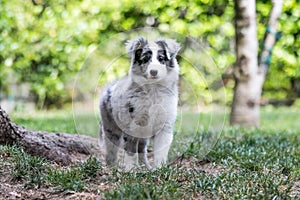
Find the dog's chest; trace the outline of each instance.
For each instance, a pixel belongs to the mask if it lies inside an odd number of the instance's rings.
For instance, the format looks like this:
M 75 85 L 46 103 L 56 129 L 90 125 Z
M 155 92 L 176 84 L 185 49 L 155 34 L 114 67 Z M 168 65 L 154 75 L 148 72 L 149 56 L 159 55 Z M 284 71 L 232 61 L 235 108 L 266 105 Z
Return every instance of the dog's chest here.
M 169 89 L 165 87 L 156 87 L 152 86 L 154 87 L 142 87 L 129 91 L 128 95 L 126 100 L 124 99 L 127 103 L 129 103 L 133 110 L 131 109 L 132 112 L 143 112 L 148 109 L 150 109 L 154 107 L 162 107 L 165 112 L 169 112 L 173 110 L 176 105 L 177 97 L 174 92 Z
M 147 134 L 148 137 L 151 133 L 156 132 L 156 129 L 161 129 L 165 123 L 172 123 L 175 121 L 177 110 L 177 92 L 169 89 L 165 87 L 145 87 L 130 87 L 126 90 L 121 91 L 117 92 L 112 101 L 114 117 L 116 121 L 122 129 L 128 132 L 143 132 Z

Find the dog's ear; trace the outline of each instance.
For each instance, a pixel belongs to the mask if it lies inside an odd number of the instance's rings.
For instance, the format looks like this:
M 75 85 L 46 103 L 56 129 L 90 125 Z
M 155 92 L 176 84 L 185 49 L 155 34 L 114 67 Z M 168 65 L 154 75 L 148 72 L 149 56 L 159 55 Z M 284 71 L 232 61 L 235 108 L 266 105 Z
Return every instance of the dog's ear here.
M 132 59 L 133 55 L 135 55 L 135 57 L 141 56 L 140 55 L 142 52 L 142 48 L 149 43 L 148 42 L 144 37 L 138 37 L 138 38 L 131 40 L 127 41 L 125 45 L 126 45 L 126 50 L 128 54 Z
M 180 45 L 176 40 L 170 39 L 166 39 L 166 42 L 168 46 L 170 53 L 171 57 L 173 57 L 177 55 L 180 49 Z
M 160 40 L 156 40 L 156 43 L 162 46 L 162 47 L 167 49 L 167 55 L 168 59 L 175 58 L 178 53 L 180 49 L 180 45 L 176 40 L 170 39 L 158 39 Z

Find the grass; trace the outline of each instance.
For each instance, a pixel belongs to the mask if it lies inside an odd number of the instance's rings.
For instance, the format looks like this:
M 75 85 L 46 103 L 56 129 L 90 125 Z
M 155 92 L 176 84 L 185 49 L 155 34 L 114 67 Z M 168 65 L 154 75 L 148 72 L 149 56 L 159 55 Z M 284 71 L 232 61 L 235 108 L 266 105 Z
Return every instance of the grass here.
M 201 159 L 215 166 L 218 170 L 211 172 L 203 170 L 203 166 L 199 163 L 200 159 L 196 160 L 195 167 L 167 166 L 154 172 L 144 173 L 126 173 L 114 174 L 116 185 L 116 189 L 106 194 L 106 199 L 192 199 L 196 198 L 213 199 L 284 199 L 297 198 L 293 189 L 294 183 L 299 181 L 300 157 L 299 136 L 292 134 L 285 135 L 279 133 L 270 137 L 268 133 L 255 130 L 246 132 L 235 129 L 234 134 L 230 133 L 226 133 L 226 137 L 222 139 L 208 155 Z M 192 155 L 197 158 L 198 151 L 195 151 Z
M 267 107 L 262 109 L 261 127 L 257 129 L 245 129 L 225 126 L 221 136 L 217 134 L 211 139 L 208 133 L 215 133 L 206 126 L 197 127 L 197 135 L 193 131 L 195 127 L 191 122 L 201 118 L 201 123 L 207 124 L 210 120 L 210 114 L 197 115 L 190 113 L 183 117 L 184 121 L 176 133 L 170 156 L 182 155 L 183 163 L 177 162 L 154 171 L 140 172 L 122 172 L 114 169 L 103 179 L 102 174 L 103 170 L 102 165 L 96 158 L 90 158 L 87 162 L 74 165 L 67 168 L 53 167 L 44 159 L 31 156 L 25 153 L 18 147 L 1 146 L 0 151 L 0 164 L 9 159 L 12 169 L 12 176 L 23 181 L 27 185 L 32 185 L 36 187 L 49 186 L 63 190 L 84 191 L 89 187 L 89 183 L 98 180 L 98 184 L 108 182 L 112 185 L 110 189 L 101 190 L 102 196 L 106 199 L 195 199 L 199 198 L 210 199 L 300 199 L 300 188 L 295 185 L 300 184 L 300 122 L 299 108 L 277 108 Z M 71 113 L 51 113 L 40 120 L 39 115 L 26 117 L 16 114 L 12 117 L 15 122 L 34 129 L 76 133 L 76 129 Z M 212 146 L 208 154 L 203 155 L 203 150 L 206 143 L 217 140 L 217 144 Z M 93 130 L 97 130 L 96 125 L 90 126 L 89 136 Z M 86 119 L 96 118 L 91 115 L 82 117 Z
M 283 199 L 291 197 L 292 189 L 294 182 L 299 181 L 300 158 L 299 135 L 295 134 L 285 134 L 284 132 L 270 135 L 269 133 L 255 130 L 241 133 L 235 132 L 234 136 L 223 138 L 213 150 L 207 155 L 206 159 L 218 164 L 229 170 L 224 172 L 217 176 L 208 178 L 213 178 L 218 195 L 207 193 L 213 196 L 220 196 L 224 198 L 231 198 L 238 199 L 245 198 L 250 199 L 254 198 L 259 199 L 273 199 L 276 197 Z M 207 187 L 211 188 L 210 183 Z M 227 191 L 225 195 L 224 191 Z
M 60 111 L 55 110 L 45 112 L 45 111 L 30 113 L 13 113 L 10 115 L 15 123 L 25 126 L 30 129 L 41 130 L 52 132 L 63 132 L 84 134 L 97 137 L 98 133 L 99 116 L 97 112 L 73 112 L 72 110 Z M 284 131 L 300 131 L 299 115 L 300 109 L 295 107 L 287 108 L 283 107 L 275 108 L 271 106 L 261 108 L 261 123 L 260 130 L 267 130 L 271 132 Z M 183 112 L 179 115 L 176 128 L 182 134 L 189 135 L 194 132 L 200 132 L 207 129 L 216 124 L 211 123 L 217 122 L 220 126 L 224 124 L 228 126 L 228 118 L 227 120 L 225 113 L 190 113 Z M 226 112 L 230 112 L 228 108 Z
M 53 185 L 57 189 L 63 190 L 67 190 L 80 191 L 84 189 L 86 184 L 92 177 L 96 177 L 97 174 L 101 172 L 102 167 L 97 159 L 93 157 L 88 158 L 86 162 L 80 163 L 64 168 L 59 166 L 55 166 L 55 167 L 43 158 L 30 155 L 24 152 L 22 148 L 17 146 L 0 146 L 0 158 L 1 162 L 11 163 L 12 164 L 7 166 L 10 167 L 10 172 L 14 180 L 20 180 L 24 182 L 24 188 L 32 186 L 38 188 L 43 185 Z

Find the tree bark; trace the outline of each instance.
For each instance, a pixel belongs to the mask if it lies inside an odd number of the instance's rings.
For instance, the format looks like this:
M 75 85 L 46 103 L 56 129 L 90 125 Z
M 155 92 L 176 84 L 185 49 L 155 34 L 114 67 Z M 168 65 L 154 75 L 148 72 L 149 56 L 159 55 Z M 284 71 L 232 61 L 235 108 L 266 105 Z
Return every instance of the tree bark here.
M 37 131 L 28 130 L 23 127 L 17 125 L 12 122 L 6 112 L 0 107 L 0 144 L 5 145 L 21 145 L 27 153 L 37 156 L 41 156 L 49 160 L 65 165 L 78 161 L 92 154 L 100 154 L 100 147 L 98 146 L 97 139 L 82 135 L 75 134 L 59 133 L 52 133 Z
M 261 64 L 258 67 L 258 43 L 257 36 L 255 0 L 235 0 L 235 12 L 236 14 L 235 19 L 236 41 L 236 56 L 237 60 L 234 67 L 234 76 L 235 82 L 234 95 L 230 117 L 230 125 L 237 125 L 255 127 L 259 127 L 260 117 L 260 112 L 259 112 L 262 89 L 266 74 L 266 66 Z M 269 26 L 272 26 L 272 30 L 276 32 L 277 19 L 279 17 L 282 5 L 282 0 L 280 5 L 277 0 L 273 0 L 273 7 L 277 12 L 272 11 L 269 22 Z M 273 46 L 275 42 L 271 43 L 268 34 L 265 38 L 268 44 Z
M 235 86 L 234 91 L 234 96 L 232 105 L 232 109 L 230 117 L 230 123 L 234 124 L 252 126 L 259 126 L 259 102 L 263 77 L 258 71 L 258 63 L 257 59 L 258 47 L 256 20 L 255 0 L 235 0 L 235 12 L 236 14 L 235 19 L 236 41 L 236 56 L 237 60 L 234 69 Z

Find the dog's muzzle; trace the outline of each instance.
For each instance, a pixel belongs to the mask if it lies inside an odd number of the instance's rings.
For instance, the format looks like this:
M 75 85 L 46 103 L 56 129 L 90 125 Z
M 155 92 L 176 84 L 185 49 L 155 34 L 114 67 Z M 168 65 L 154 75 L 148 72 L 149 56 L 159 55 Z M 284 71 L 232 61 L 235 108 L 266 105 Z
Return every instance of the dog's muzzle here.
M 147 73 L 147 77 L 150 79 L 160 79 L 164 77 L 165 77 L 165 76 L 167 72 L 165 66 L 160 64 L 151 64 L 153 65 L 149 65 L 148 68 Z
M 150 72 L 151 78 L 153 78 L 157 77 L 158 71 L 158 70 L 151 69 Z

